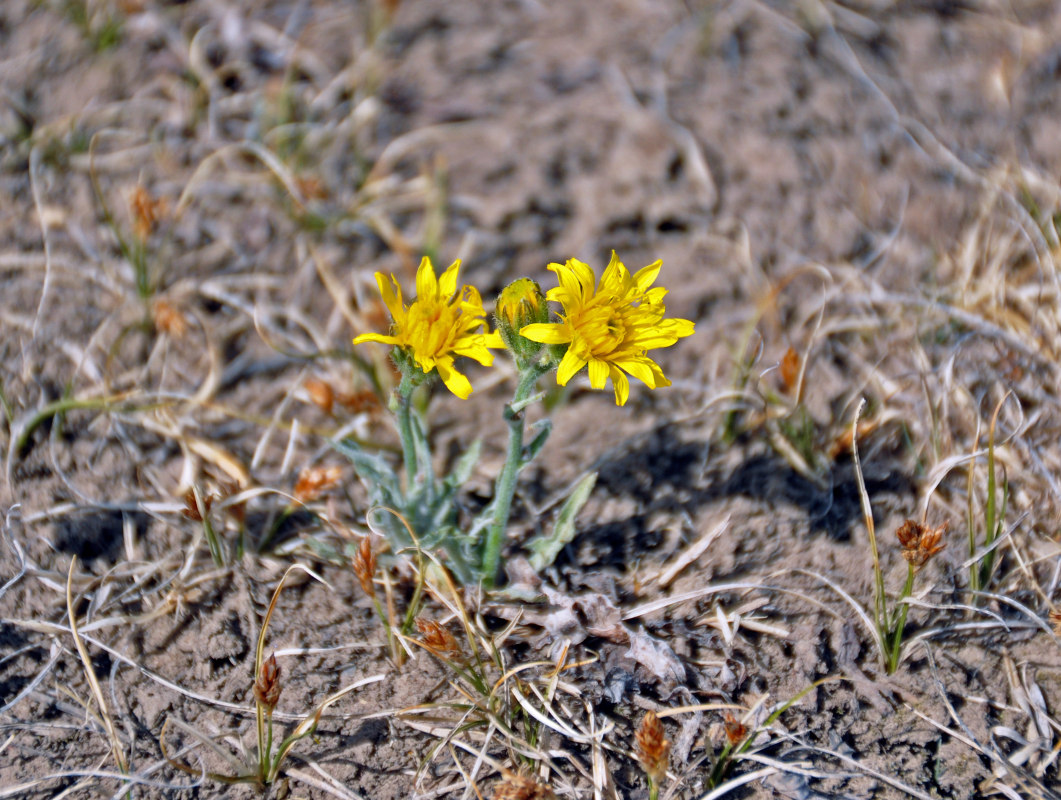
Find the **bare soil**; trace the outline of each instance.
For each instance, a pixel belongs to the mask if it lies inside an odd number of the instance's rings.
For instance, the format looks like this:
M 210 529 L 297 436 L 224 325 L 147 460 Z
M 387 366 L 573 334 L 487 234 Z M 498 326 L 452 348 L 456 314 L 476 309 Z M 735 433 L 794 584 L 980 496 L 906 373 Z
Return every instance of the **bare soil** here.
M 659 712 L 673 746 L 661 797 L 1059 798 L 1061 654 L 1055 611 L 1061 577 L 1061 314 L 1061 135 L 1061 5 L 1056 2 L 772 2 L 446 2 L 6 0 L 0 8 L 0 358 L 5 466 L 0 574 L 0 797 L 254 797 L 263 790 L 208 778 L 234 768 L 189 731 L 217 739 L 226 753 L 254 752 L 254 647 L 272 592 L 291 563 L 307 566 L 282 593 L 267 634 L 285 685 L 275 719 L 286 731 L 332 692 L 365 681 L 324 713 L 316 734 L 297 743 L 269 795 L 316 798 L 485 797 L 527 759 L 499 738 L 454 730 L 455 674 L 421 648 L 396 666 L 382 625 L 346 561 L 366 524 L 367 500 L 351 468 L 327 443 L 341 434 L 396 453 L 385 397 L 392 378 L 383 349 L 350 346 L 352 336 L 387 325 L 372 273 L 393 271 L 408 287 L 421 254 L 463 262 L 461 275 L 490 301 L 508 281 L 526 275 L 548 285 L 547 263 L 578 257 L 601 269 L 614 249 L 632 269 L 662 258 L 669 314 L 695 320 L 698 332 L 658 357 L 673 386 L 653 391 L 637 384 L 625 408 L 580 380 L 548 394 L 555 431 L 537 463 L 523 474 L 506 555 L 510 578 L 538 600 L 462 593 L 487 632 L 516 621 L 500 655 L 509 666 L 566 659 L 557 701 L 576 737 L 548 727 L 533 758 L 539 779 L 561 797 L 648 798 L 633 735 L 646 710 Z M 945 549 L 918 574 L 901 665 L 888 676 L 872 632 L 875 575 L 850 442 L 857 405 L 866 398 L 858 444 L 887 589 L 894 599 L 907 572 L 894 532 L 907 517 L 949 526 Z M 485 454 L 462 499 L 469 510 L 486 503 L 502 456 L 511 368 L 468 369 L 477 390 L 467 402 L 436 391 L 429 410 L 440 471 L 480 436 Z M 567 488 L 588 470 L 600 474 L 575 538 L 536 582 L 519 560 L 527 539 L 549 525 Z M 246 501 L 245 554 L 218 568 L 183 497 L 189 487 Z M 983 593 L 970 592 L 969 528 L 983 542 L 990 433 L 1005 512 L 995 571 Z M 728 710 L 761 734 L 711 795 Z M 303 467 L 340 465 L 341 483 L 302 508 L 290 496 Z M 410 565 L 383 559 L 386 583 L 400 613 L 413 594 Z M 109 737 L 68 617 L 68 598 L 116 733 Z M 239 524 L 220 499 L 210 518 L 234 552 Z M 423 613 L 460 632 L 439 592 Z M 138 240 L 136 196 L 158 215 Z M 329 409 L 312 400 L 321 381 L 339 397 Z M 119 742 L 132 782 L 122 778 L 111 740 Z

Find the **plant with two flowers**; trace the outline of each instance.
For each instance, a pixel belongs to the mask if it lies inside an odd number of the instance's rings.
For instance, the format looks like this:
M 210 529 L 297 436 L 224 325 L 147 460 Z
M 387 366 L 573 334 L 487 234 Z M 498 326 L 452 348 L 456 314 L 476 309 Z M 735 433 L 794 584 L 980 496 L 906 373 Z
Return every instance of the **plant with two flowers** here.
M 586 368 L 593 389 L 604 389 L 610 378 L 618 406 L 628 402 L 631 375 L 653 389 L 671 385 L 648 351 L 669 346 L 694 332 L 693 321 L 665 317 L 665 287 L 653 287 L 662 265 L 659 260 L 631 274 L 614 252 L 600 279 L 588 265 L 575 259 L 549 265 L 559 284 L 544 294 L 536 282 L 524 277 L 508 285 L 497 298 L 492 332 L 477 288 L 458 284 L 459 260 L 438 276 L 429 258 L 423 258 L 416 274 L 416 298 L 407 305 L 396 277 L 379 272 L 374 276 L 392 321 L 388 333 L 362 333 L 353 343 L 377 342 L 392 346 L 391 356 L 401 376 L 390 403 L 401 441 L 403 473 L 397 476 L 386 459 L 347 440 L 335 445 L 351 459 L 375 506 L 391 511 L 377 517 L 393 552 L 412 546 L 445 553 L 447 565 L 462 584 L 494 585 L 519 472 L 541 452 L 552 426 L 548 418 L 527 426 L 525 409 L 545 397 L 537 382 L 553 370 L 561 387 Z M 460 399 L 467 399 L 474 389 L 455 359 L 467 357 L 489 367 L 497 350 L 507 350 L 519 375 L 515 392 L 502 411 L 508 426 L 508 449 L 489 504 L 463 531 L 457 524 L 457 493 L 480 459 L 480 442 L 472 443 L 448 476 L 435 475 L 426 419 L 413 398 L 417 390 L 438 379 Z M 552 532 L 529 543 L 532 565 L 539 570 L 548 565 L 574 534 L 574 519 L 591 492 L 596 475 L 589 475 L 576 485 L 561 508 Z M 549 303 L 559 303 L 560 311 L 551 313 Z

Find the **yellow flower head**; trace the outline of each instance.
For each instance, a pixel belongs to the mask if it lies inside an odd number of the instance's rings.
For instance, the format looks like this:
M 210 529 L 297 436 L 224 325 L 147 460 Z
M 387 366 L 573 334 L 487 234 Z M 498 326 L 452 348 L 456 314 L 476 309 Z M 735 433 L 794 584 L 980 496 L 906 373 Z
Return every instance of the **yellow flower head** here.
M 400 286 L 393 275 L 375 274 L 380 293 L 393 319 L 390 335 L 371 333 L 361 334 L 353 340 L 354 345 L 370 341 L 394 345 L 405 351 L 426 375 L 436 369 L 448 389 L 463 400 L 473 391 L 467 377 L 454 368 L 454 356 L 467 356 L 486 366 L 492 365 L 493 355 L 487 348 L 503 348 L 503 342 L 496 332 L 487 333 L 484 310 L 479 292 L 473 286 L 462 286 L 458 292 L 457 283 L 460 260 L 456 261 L 437 279 L 430 258 L 425 256 L 419 266 L 416 277 L 417 299 L 407 307 L 403 304 Z
M 563 265 L 550 263 L 549 268 L 557 275 L 560 285 L 548 291 L 546 299 L 560 302 L 563 308 L 559 322 L 527 325 L 520 330 L 522 336 L 541 343 L 569 345 L 557 371 L 557 382 L 563 386 L 586 365 L 592 388 L 603 389 L 609 376 L 612 381 L 617 405 L 625 405 L 629 395 L 629 382 L 624 371 L 653 388 L 670 385 L 658 364 L 646 355 L 647 350 L 671 346 L 679 339 L 694 334 L 694 322 L 682 319 L 664 319 L 665 309 L 663 299 L 668 291 L 662 287 L 650 288 L 658 276 L 662 263 L 658 260 L 631 275 L 614 252 L 598 284 L 592 268 L 572 258 Z

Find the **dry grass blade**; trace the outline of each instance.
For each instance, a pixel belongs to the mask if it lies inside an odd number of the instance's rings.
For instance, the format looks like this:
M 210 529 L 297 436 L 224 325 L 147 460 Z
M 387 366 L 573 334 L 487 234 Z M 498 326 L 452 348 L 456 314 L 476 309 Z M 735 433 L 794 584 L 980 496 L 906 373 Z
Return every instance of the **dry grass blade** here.
M 322 776 L 318 778 L 301 769 L 288 768 L 286 773 L 289 778 L 296 779 L 325 793 L 343 800 L 364 800 L 363 796 L 343 786 L 338 780 L 324 772 L 316 763 L 310 762 L 309 767 Z
M 73 599 L 72 586 L 77 557 L 71 559 L 66 588 L 66 602 L 71 634 L 82 663 L 87 681 L 104 725 L 112 753 L 121 773 L 125 776 L 129 771 L 127 761 L 119 738 L 89 655 L 78 631 Z
M 947 695 L 947 691 L 940 676 L 932 650 L 924 644 L 924 650 L 939 696 L 952 720 L 959 728 L 964 735 L 965 741 L 983 756 L 987 758 L 997 766 L 1001 774 L 1010 777 L 1018 786 L 1020 792 L 1004 785 L 995 787 L 1009 796 L 1019 798 L 1023 796 L 1032 797 L 1038 800 L 1061 800 L 1061 795 L 1046 786 L 1015 764 L 994 745 L 986 746 L 975 736 L 957 712 Z

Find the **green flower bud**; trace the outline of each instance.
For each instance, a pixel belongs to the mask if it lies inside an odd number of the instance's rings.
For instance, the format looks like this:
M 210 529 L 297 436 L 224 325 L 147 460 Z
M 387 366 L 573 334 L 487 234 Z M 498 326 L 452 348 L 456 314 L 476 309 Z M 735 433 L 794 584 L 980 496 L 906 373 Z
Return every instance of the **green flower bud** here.
M 511 283 L 502 291 L 497 300 L 495 313 L 496 327 L 508 349 L 513 353 L 518 365 L 522 366 L 535 358 L 542 351 L 542 345 L 519 335 L 520 329 L 527 325 L 549 322 L 549 311 L 545 296 L 536 282 L 528 278 L 521 278 Z

